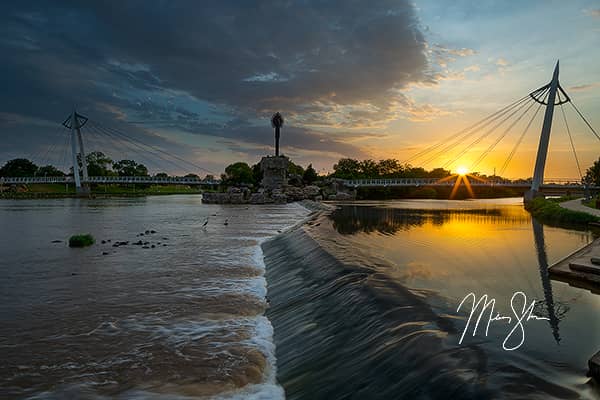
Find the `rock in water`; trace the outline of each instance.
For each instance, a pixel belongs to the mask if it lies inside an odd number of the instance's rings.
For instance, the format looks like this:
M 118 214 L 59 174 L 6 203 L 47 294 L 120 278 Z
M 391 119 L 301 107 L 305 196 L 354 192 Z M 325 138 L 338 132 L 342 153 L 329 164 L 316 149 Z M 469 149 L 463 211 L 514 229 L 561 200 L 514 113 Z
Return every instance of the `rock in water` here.
M 593 378 L 598 382 L 600 383 L 600 351 L 599 351 L 588 361 L 589 371 L 589 375 Z

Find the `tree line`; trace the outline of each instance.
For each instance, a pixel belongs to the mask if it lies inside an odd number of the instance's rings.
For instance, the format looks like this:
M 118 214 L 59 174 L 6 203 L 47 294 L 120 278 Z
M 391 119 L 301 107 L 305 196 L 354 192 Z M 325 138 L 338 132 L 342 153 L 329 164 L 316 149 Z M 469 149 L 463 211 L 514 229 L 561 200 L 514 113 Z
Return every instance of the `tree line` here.
M 86 155 L 86 161 L 89 176 L 149 176 L 148 170 L 146 166 L 133 160 L 125 160 L 114 161 L 101 152 L 95 151 Z M 71 167 L 68 173 L 64 172 L 52 165 L 39 166 L 27 159 L 23 158 L 18 158 L 7 161 L 0 169 L 0 177 L 53 177 L 70 175 L 74 174 Z M 81 158 L 78 157 L 79 168 L 82 168 Z M 160 173 L 155 176 L 162 176 L 167 177 L 167 173 Z
M 250 185 L 255 186 L 260 184 L 263 176 L 259 162 L 251 166 L 247 163 L 243 162 L 237 162 L 229 165 L 225 168 L 225 172 L 221 176 L 221 180 L 224 185 Z M 306 169 L 290 160 L 288 164 L 288 180 L 291 184 L 296 183 L 312 184 L 320 178 L 311 163 Z
M 333 167 L 333 172 L 326 176 L 319 176 L 311 163 L 306 169 L 290 160 L 288 167 L 288 175 L 292 182 L 296 181 L 300 183 L 311 184 L 320 179 L 329 177 L 343 179 L 388 179 L 411 178 L 443 178 L 451 175 L 451 171 L 441 168 L 435 168 L 431 170 L 404 164 L 395 159 L 385 159 L 376 161 L 371 159 L 359 160 L 348 158 L 341 158 Z M 86 155 L 86 159 L 89 176 L 150 176 L 146 166 L 133 160 L 127 160 L 114 161 L 101 152 L 95 151 Z M 43 177 L 66 176 L 66 173 L 51 165 L 39 166 L 26 158 L 18 158 L 6 162 L 0 169 L 0 177 L 27 177 L 38 176 Z M 236 162 L 227 166 L 221 178 L 224 185 L 258 185 L 262 179 L 262 173 L 259 162 L 251 166 L 244 162 Z M 600 186 L 600 157 L 586 171 L 583 182 Z M 161 172 L 153 175 L 157 177 L 170 177 L 167 173 Z M 185 177 L 200 178 L 195 174 L 189 174 Z M 214 180 L 214 176 L 208 175 L 203 179 Z M 486 178 L 485 174 L 471 173 Z M 488 178 L 503 179 L 496 175 Z M 68 174 L 72 175 L 72 167 Z M 81 160 L 78 161 L 81 169 Z

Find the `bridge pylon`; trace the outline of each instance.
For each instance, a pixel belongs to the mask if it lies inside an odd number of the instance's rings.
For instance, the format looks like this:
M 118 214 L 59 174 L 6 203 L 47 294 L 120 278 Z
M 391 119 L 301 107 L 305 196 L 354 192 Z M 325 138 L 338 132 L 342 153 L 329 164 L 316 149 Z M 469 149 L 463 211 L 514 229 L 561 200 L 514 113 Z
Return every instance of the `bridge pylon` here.
M 537 152 L 531 189 L 526 192 L 524 198 L 526 202 L 530 201 L 536 197 L 543 196 L 539 191 L 544 179 L 544 173 L 548 150 L 554 110 L 554 106 L 562 104 L 570 101 L 569 97 L 559 84 L 559 61 L 557 61 L 553 74 L 552 79 L 550 83 L 530 93 L 529 96 L 536 101 L 542 104 L 546 105 L 546 107 L 540 139 Z M 559 102 L 556 104 L 557 92 L 559 91 L 564 95 L 564 99 L 559 98 Z M 547 97 L 547 101 L 544 101 L 543 95 L 548 89 Z
M 75 109 L 74 109 L 71 115 L 63 122 L 63 126 L 71 130 L 71 146 L 72 152 L 73 172 L 77 195 L 88 195 L 90 191 L 89 184 L 89 179 L 84 144 L 81 132 L 81 129 L 89 119 L 77 113 Z M 80 175 L 79 158 L 81 161 L 81 172 L 83 176 L 83 183 Z

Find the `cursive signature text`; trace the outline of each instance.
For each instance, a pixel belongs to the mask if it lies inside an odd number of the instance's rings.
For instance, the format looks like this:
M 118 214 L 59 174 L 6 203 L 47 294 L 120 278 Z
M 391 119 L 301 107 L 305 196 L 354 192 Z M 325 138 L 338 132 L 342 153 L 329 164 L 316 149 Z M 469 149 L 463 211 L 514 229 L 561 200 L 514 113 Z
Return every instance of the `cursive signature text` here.
M 534 315 L 535 299 L 528 305 L 527 298 L 524 292 L 516 291 L 511 298 L 510 305 L 512 310 L 513 316 L 504 316 L 494 310 L 496 301 L 495 298 L 489 298 L 486 293 L 478 299 L 476 295 L 472 292 L 466 295 L 460 303 L 457 310 L 458 313 L 466 302 L 471 301 L 471 307 L 469 316 L 465 327 L 458 343 L 462 344 L 465 335 L 471 326 L 472 321 L 475 321 L 472 332 L 472 337 L 476 334 L 483 319 L 485 326 L 485 336 L 487 337 L 489 330 L 490 324 L 495 321 L 505 321 L 509 326 L 513 324 L 502 344 L 503 349 L 507 351 L 512 351 L 521 347 L 525 340 L 525 333 L 524 322 L 531 320 L 548 320 L 548 318 Z M 510 343 L 514 343 L 511 347 Z M 522 303 L 521 307 L 518 306 Z

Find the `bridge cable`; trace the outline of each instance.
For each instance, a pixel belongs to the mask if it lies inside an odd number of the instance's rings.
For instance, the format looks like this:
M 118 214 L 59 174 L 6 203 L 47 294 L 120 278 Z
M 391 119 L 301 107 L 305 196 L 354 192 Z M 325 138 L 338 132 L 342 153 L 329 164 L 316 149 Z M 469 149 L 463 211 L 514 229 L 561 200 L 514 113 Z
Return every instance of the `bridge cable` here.
M 178 169 L 186 170 L 182 165 L 175 162 L 174 161 L 161 156 L 160 154 L 152 152 L 145 148 L 140 144 L 132 140 L 126 141 L 126 138 L 121 137 L 109 131 L 107 127 L 103 127 L 99 125 L 96 125 L 95 128 L 99 129 L 99 133 L 100 132 L 108 137 L 112 140 L 116 140 L 126 145 L 136 153 L 141 155 L 143 160 L 148 160 L 150 164 L 154 165 L 159 170 L 164 170 L 164 166 L 159 164 L 154 160 L 146 159 L 144 154 L 149 153 L 159 159 L 174 166 Z M 141 149 L 143 153 L 133 149 L 131 146 L 133 145 Z
M 513 148 L 502 166 L 499 173 L 502 177 L 506 170 L 512 159 L 516 153 L 526 134 L 529 129 L 542 106 L 542 104 L 540 103 L 534 114 L 522 132 L 521 135 Z M 548 96 L 548 92 L 544 98 L 544 102 Z
M 211 171 L 196 164 L 181 158 L 155 146 L 143 143 L 138 144 L 136 140 L 128 136 L 128 135 L 117 129 L 106 126 L 105 125 L 104 129 L 127 140 L 132 143 L 138 146 L 142 145 L 147 147 L 155 151 L 155 152 L 159 152 L 175 159 L 181 161 L 194 167 L 203 170 L 212 174 L 215 173 Z M 181 169 L 182 165 L 177 164 L 172 161 L 159 156 L 156 153 L 156 156 L 162 159 L 171 163 Z M 145 151 L 149 151 L 143 148 L 141 148 Z
M 156 162 L 156 160 L 151 158 L 147 158 L 148 153 L 156 158 L 173 165 L 179 169 L 181 166 L 168 159 L 163 158 L 158 154 L 149 151 L 141 145 L 136 142 L 128 141 L 106 130 L 106 128 L 99 125 L 96 125 L 92 127 L 96 130 L 97 134 L 102 136 L 106 140 L 116 143 L 132 152 L 134 157 L 139 158 L 149 166 L 157 168 L 157 170 L 163 170 L 165 166 Z M 132 154 L 122 151 L 121 154 L 122 159 L 132 158 Z
M 496 114 L 493 118 L 486 122 L 476 130 L 473 131 L 459 138 L 448 144 L 439 151 L 433 156 L 424 161 L 421 165 L 424 166 L 428 164 L 432 161 L 438 158 L 442 155 L 446 153 L 462 143 L 466 139 L 472 136 L 479 131 L 497 120 L 505 115 L 512 110 L 516 108 L 518 109 L 529 100 L 529 96 L 525 96 L 525 97 L 521 99 L 515 104 L 508 108 L 502 109 L 504 110 Z
M 56 135 L 52 138 L 53 142 L 48 148 L 45 154 L 41 157 L 40 162 L 41 160 L 40 166 L 50 165 L 53 160 L 53 156 L 59 145 L 62 133 L 64 134 L 65 127 L 61 125 L 61 129 L 59 129 Z
M 516 107 L 522 104 L 529 99 L 526 95 L 525 97 L 508 107 L 506 107 L 500 111 L 492 115 L 490 119 L 489 119 L 475 129 L 457 138 L 453 141 L 448 144 L 424 161 L 422 163 L 423 166 L 428 164 L 454 148 L 462 143 L 464 140 L 469 138 L 482 129 L 486 128 L 486 127 L 506 114 Z
M 583 175 L 581 169 L 580 164 L 575 148 L 570 129 L 567 120 L 562 103 L 560 106 L 564 122 L 566 127 L 570 142 L 573 153 L 576 163 L 579 175 L 581 179 L 583 179 Z
M 527 98 L 529 95 L 522 98 L 499 110 L 489 115 L 466 128 L 459 131 L 415 154 L 401 163 L 406 164 L 413 160 L 417 159 L 422 156 L 438 148 L 442 145 L 446 143 L 450 140 L 458 138 L 464 135 L 489 119 L 500 113 L 505 110 L 510 108 Z
M 496 140 L 496 141 L 489 145 L 487 149 L 482 153 L 470 167 L 470 171 L 474 170 L 500 142 L 509 132 L 529 111 L 536 103 L 532 102 L 519 117 L 508 126 L 505 130 Z
M 68 160 L 69 146 L 69 132 L 67 131 L 64 138 L 62 155 L 61 166 L 62 170 L 63 168 L 66 174 L 69 174 L 69 165 L 67 161 Z
M 128 147 L 133 154 L 137 157 L 139 154 L 141 160 L 152 166 L 157 167 L 157 170 L 163 170 L 165 166 L 159 165 L 156 161 L 146 157 L 148 153 L 152 154 L 155 157 L 172 164 L 177 168 L 181 168 L 181 166 L 174 163 L 170 160 L 162 158 L 157 154 L 151 153 L 140 145 L 136 143 L 132 142 L 128 142 L 121 138 L 111 133 L 98 125 L 92 124 L 90 128 L 94 129 L 96 134 L 111 142 L 121 143 L 123 147 Z M 131 154 L 121 151 L 122 159 L 131 158 Z M 135 145 L 141 149 L 142 151 L 137 150 L 132 147 L 132 145 Z
M 571 99 L 570 103 L 575 110 L 578 114 L 583 120 L 593 133 L 596 137 L 599 141 L 600 140 L 600 136 L 594 129 L 588 121 L 582 114 L 579 110 L 575 105 Z
M 442 168 L 446 168 L 453 164 L 461 157 L 466 153 L 474 146 L 476 145 L 492 133 L 506 121 L 513 116 L 523 108 L 525 103 L 522 103 L 518 108 L 513 111 L 490 129 L 469 144 L 461 151 L 458 154 L 455 158 L 450 160 L 443 164 Z
M 190 165 L 214 175 L 214 172 L 203 167 L 179 157 L 168 152 L 155 146 L 147 144 L 142 144 L 145 146 L 166 155 L 185 163 Z M 128 135 L 117 129 L 106 126 L 104 129 L 108 130 L 120 136 L 124 137 L 128 141 L 134 142 L 136 141 L 128 136 Z
M 31 150 L 33 151 L 26 153 L 25 157 L 35 163 L 41 160 L 43 154 L 47 154 L 49 151 L 49 149 L 54 142 L 53 141 L 50 145 L 42 147 L 36 150 Z M 51 133 L 48 137 L 52 140 L 54 139 L 63 127 L 59 124 L 55 129 L 51 131 Z

